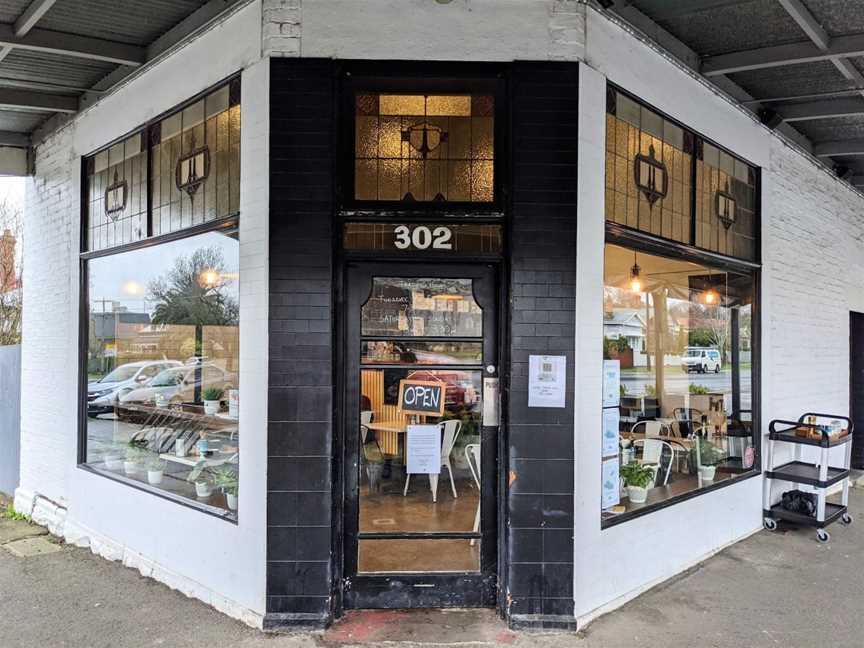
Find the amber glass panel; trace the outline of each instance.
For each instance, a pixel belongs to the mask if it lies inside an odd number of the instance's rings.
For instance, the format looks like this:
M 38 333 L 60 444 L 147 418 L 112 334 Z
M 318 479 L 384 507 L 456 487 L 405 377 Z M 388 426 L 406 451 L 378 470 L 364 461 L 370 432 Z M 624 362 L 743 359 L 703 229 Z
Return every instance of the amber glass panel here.
M 697 159 L 696 244 L 700 247 L 728 255 L 751 260 L 755 259 L 756 200 L 755 169 L 731 155 L 707 143 L 703 143 L 701 159 Z M 734 203 L 734 222 L 725 224 L 718 213 L 718 197 L 722 194 L 727 205 Z
M 491 202 L 494 196 L 494 98 L 486 95 L 423 95 L 363 94 L 356 98 L 355 140 L 355 198 L 359 200 L 404 201 Z
M 375 278 L 371 295 L 362 309 L 362 335 L 367 336 L 445 337 L 478 337 L 482 335 L 482 312 L 480 306 L 475 302 L 472 291 L 472 280 L 466 279 L 425 278 Z
M 146 213 L 147 208 L 146 191 L 147 150 L 143 143 L 143 134 L 139 133 L 87 159 L 88 250 L 100 250 L 141 240 L 147 236 Z
M 473 572 L 479 571 L 481 541 L 478 539 L 472 546 L 468 540 L 438 539 L 387 540 L 375 539 L 359 540 L 359 569 L 360 573 Z
M 686 243 L 690 243 L 691 162 L 692 158 L 683 129 L 617 92 L 614 108 L 607 114 L 606 143 L 606 219 L 656 235 Z M 653 201 L 636 185 L 636 156 L 640 154 L 661 164 L 666 170 L 665 196 L 659 196 Z
M 225 85 L 181 111 L 166 118 L 159 124 L 151 155 L 152 181 L 153 235 L 163 234 L 233 215 L 239 212 L 240 190 L 240 105 L 231 101 L 230 85 Z M 184 186 L 182 180 L 189 176 L 189 165 L 183 163 L 195 153 L 195 173 L 204 179 L 196 186 Z

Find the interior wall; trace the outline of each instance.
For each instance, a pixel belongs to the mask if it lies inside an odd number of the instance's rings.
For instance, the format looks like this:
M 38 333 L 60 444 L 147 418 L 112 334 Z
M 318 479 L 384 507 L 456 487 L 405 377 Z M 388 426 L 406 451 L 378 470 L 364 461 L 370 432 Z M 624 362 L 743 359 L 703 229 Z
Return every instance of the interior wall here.
M 28 182 L 26 197 L 24 295 L 22 414 L 22 479 L 15 503 L 26 511 L 39 510 L 40 502 L 50 502 L 52 530 L 109 558 L 117 559 L 253 625 L 260 625 L 264 611 L 265 474 L 266 470 L 266 381 L 260 368 L 267 364 L 267 164 L 269 67 L 260 61 L 261 19 L 259 3 L 252 3 L 69 122 L 35 149 L 35 175 Z M 241 432 L 239 521 L 236 525 L 77 468 L 78 408 L 80 173 L 82 157 L 238 71 L 242 71 L 240 313 Z

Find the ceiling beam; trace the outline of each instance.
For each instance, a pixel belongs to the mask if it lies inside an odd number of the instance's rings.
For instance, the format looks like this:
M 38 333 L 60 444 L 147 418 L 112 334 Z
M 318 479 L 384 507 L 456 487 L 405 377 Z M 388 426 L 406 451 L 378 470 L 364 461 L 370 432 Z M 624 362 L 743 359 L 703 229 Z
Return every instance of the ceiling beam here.
M 25 148 L 30 146 L 30 138 L 28 134 L 24 133 L 8 131 L 0 131 L 0 146 L 8 146 Z
M 145 58 L 144 48 L 123 43 L 59 32 L 34 28 L 24 36 L 16 36 L 12 25 L 0 24 L 0 46 L 62 55 L 72 57 L 103 61 L 121 65 L 138 66 L 144 62 Z
M 663 20 L 675 18 L 706 10 L 741 4 L 743 0 L 640 0 L 638 9 L 655 20 Z M 630 2 L 623 2 L 619 0 L 619 4 L 633 4 Z
M 9 108 L 20 110 L 42 112 L 54 112 L 73 113 L 78 111 L 78 98 L 53 94 L 6 88 L 0 90 L 0 108 Z
M 21 16 L 15 22 L 13 28 L 15 35 L 20 37 L 26 35 L 36 24 L 49 9 L 55 4 L 56 0 L 33 0 Z
M 824 50 L 812 42 L 803 42 L 759 48 L 707 57 L 703 60 L 701 70 L 704 75 L 709 77 L 718 75 L 744 71 L 800 64 L 810 62 L 852 57 L 864 55 L 864 35 L 858 34 L 850 36 L 843 36 L 832 39 L 829 47 Z
M 815 156 L 822 157 L 841 156 L 845 155 L 852 156 L 860 156 L 864 155 L 864 139 L 846 139 L 848 140 L 828 141 L 815 143 L 813 152 Z
M 864 114 L 864 98 L 846 98 L 844 99 L 822 100 L 788 104 L 775 104 L 771 106 L 783 117 L 784 121 L 791 122 L 821 119 L 829 119 Z

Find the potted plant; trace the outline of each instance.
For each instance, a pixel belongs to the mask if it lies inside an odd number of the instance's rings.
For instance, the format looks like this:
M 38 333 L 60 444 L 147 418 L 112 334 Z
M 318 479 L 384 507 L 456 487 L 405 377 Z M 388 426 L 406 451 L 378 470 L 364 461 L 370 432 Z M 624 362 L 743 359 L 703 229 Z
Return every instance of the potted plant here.
M 141 472 L 145 460 L 148 453 L 141 445 L 130 442 L 129 447 L 127 448 L 125 460 L 123 466 L 124 471 L 126 475 L 132 475 Z
M 196 493 L 197 498 L 208 498 L 212 495 L 213 489 L 213 479 L 209 471 L 205 470 L 198 475 L 194 482 Z
M 706 440 L 700 438 L 696 441 L 700 460 L 698 464 L 698 473 L 700 478 L 706 481 L 713 481 L 715 476 L 717 464 L 723 461 L 724 455 L 721 450 Z
M 208 387 L 203 390 L 202 395 L 205 414 L 213 416 L 221 410 L 221 401 L 223 394 L 223 390 L 215 387 Z
M 644 503 L 647 498 L 648 487 L 652 484 L 655 478 L 655 468 L 649 465 L 643 465 L 637 461 L 632 461 L 621 468 L 620 475 L 628 489 L 628 498 L 631 503 Z
M 215 486 L 221 490 L 225 495 L 227 505 L 229 510 L 236 511 L 238 507 L 237 503 L 238 485 L 238 475 L 235 468 L 226 464 L 224 464 L 213 470 L 213 473 Z
M 370 493 L 380 491 L 380 481 L 382 477 L 385 460 L 384 456 L 378 445 L 375 441 L 369 441 L 363 447 L 363 457 L 369 484 L 369 489 Z
M 113 446 L 104 452 L 103 457 L 103 461 L 106 468 L 113 471 L 118 471 L 124 468 L 124 455 L 121 447 Z
M 166 462 L 157 455 L 151 455 L 146 462 L 148 484 L 155 485 L 161 484 L 166 463 Z

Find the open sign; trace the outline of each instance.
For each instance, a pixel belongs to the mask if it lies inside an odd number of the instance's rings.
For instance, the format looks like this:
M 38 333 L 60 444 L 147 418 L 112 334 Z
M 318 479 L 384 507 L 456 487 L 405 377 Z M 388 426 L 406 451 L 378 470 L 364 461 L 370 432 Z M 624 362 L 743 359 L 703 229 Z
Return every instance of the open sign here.
M 432 381 L 406 380 L 402 379 L 399 385 L 399 391 L 398 406 L 401 411 L 406 414 L 442 416 L 444 412 L 446 384 Z

